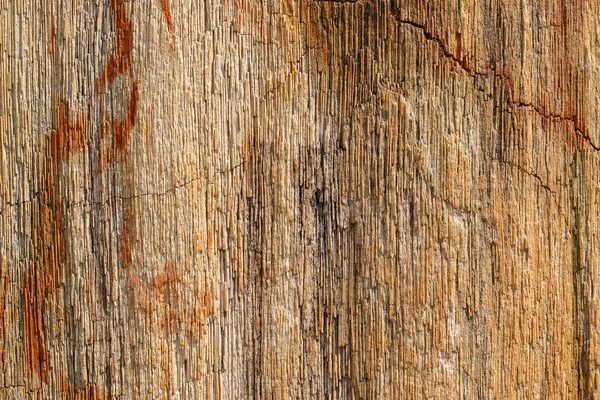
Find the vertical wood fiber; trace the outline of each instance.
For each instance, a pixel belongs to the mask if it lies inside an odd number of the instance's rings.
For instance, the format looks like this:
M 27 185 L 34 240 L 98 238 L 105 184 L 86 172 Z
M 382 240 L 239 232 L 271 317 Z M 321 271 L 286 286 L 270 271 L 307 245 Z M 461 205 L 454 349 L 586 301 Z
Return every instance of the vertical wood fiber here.
M 600 41 L 599 1 L 459 0 L 205 0 L 0 0 L 0 399 L 181 399 L 399 398 L 532 399 L 600 398 L 600 223 Z

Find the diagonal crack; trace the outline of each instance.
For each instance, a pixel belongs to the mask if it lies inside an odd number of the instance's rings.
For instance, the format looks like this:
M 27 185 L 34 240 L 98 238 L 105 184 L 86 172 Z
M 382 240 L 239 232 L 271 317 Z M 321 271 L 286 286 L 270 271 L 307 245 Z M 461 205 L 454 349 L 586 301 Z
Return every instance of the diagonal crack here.
M 493 159 L 496 161 L 516 169 L 521 172 L 525 174 L 530 176 L 536 180 L 542 188 L 552 194 L 556 194 L 556 192 L 542 180 L 540 176 L 534 171 L 530 171 L 519 165 L 515 163 L 510 162 L 503 160 Z
M 399 16 L 398 10 L 394 9 L 393 14 L 397 23 L 403 25 L 407 25 L 411 26 L 420 30 L 425 38 L 429 41 L 432 41 L 438 44 L 443 55 L 445 57 L 451 60 L 467 73 L 472 76 L 487 76 L 488 74 L 478 72 L 474 69 L 469 67 L 466 61 L 466 56 L 461 60 L 450 52 L 443 41 L 435 36 L 427 30 L 425 25 L 419 24 L 413 21 L 402 19 Z
M 513 83 L 510 77 L 499 73 L 492 69 L 492 70 L 485 72 L 478 71 L 474 68 L 469 67 L 466 58 L 461 59 L 450 52 L 444 42 L 427 29 L 425 25 L 409 20 L 401 18 L 400 11 L 397 7 L 392 6 L 391 11 L 395 21 L 397 24 L 411 27 L 417 29 L 422 33 L 426 40 L 431 41 L 437 44 L 443 56 L 450 60 L 457 65 L 470 76 L 475 78 L 482 77 L 492 77 L 499 80 L 503 83 L 509 94 L 509 103 L 516 108 L 529 108 L 545 119 L 563 122 L 573 123 L 573 130 L 595 151 L 600 151 L 600 146 L 593 143 L 589 135 L 577 123 L 576 116 L 566 116 L 547 112 L 541 107 L 532 103 L 527 103 L 520 101 L 513 100 Z

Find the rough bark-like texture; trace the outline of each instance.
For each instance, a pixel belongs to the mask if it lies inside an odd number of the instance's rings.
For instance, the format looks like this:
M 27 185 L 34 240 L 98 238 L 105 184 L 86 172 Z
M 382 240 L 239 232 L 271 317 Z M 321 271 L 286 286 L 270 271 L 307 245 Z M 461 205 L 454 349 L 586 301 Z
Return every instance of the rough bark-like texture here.
M 0 399 L 31 399 L 460 398 L 595 398 L 600 396 L 600 156 L 599 1 L 459 0 L 369 0 L 347 1 L 289 0 L 0 0 Z

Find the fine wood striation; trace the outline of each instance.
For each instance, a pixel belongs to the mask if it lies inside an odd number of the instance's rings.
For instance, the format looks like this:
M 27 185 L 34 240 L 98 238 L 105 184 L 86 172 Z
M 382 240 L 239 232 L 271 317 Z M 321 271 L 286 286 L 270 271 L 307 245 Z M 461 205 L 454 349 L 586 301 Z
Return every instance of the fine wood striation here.
M 0 363 L 0 399 L 443 398 L 594 398 L 599 390 L 598 280 L 600 195 L 599 28 L 600 2 L 328 0 L 180 0 L 51 2 L 46 0 L 0 0 Z

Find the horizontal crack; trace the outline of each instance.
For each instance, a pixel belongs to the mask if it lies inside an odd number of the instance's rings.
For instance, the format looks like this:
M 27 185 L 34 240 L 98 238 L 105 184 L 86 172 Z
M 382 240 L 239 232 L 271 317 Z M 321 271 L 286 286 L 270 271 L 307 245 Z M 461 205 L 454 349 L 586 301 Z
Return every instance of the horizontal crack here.
M 82 206 L 89 205 L 100 206 L 109 204 L 112 201 L 119 200 L 124 201 L 144 197 L 152 196 L 161 197 L 187 186 L 203 178 L 205 176 L 197 176 L 178 185 L 176 185 L 162 192 L 147 192 L 126 196 L 113 196 L 102 202 L 92 202 L 87 200 L 71 203 L 66 203 L 65 208 L 68 209 L 76 208 Z M 20 206 L 27 203 L 31 203 L 37 196 L 37 192 L 32 199 L 25 200 L 13 203 L 7 202 L 4 207 L 0 210 L 0 214 L 13 207 Z M 243 160 L 242 162 L 230 168 L 221 170 L 216 170 L 216 172 L 213 176 L 220 174 L 232 172 L 246 163 Z
M 184 187 L 189 185 L 197 181 L 204 176 L 197 176 L 179 185 L 176 185 L 169 189 L 164 192 L 149 192 L 128 196 L 118 196 L 119 199 L 124 200 L 128 200 L 136 198 L 151 196 L 163 196 Z M 230 168 L 222 170 L 215 171 L 220 174 L 225 173 L 232 172 L 236 169 L 246 163 L 243 160 L 242 162 Z

